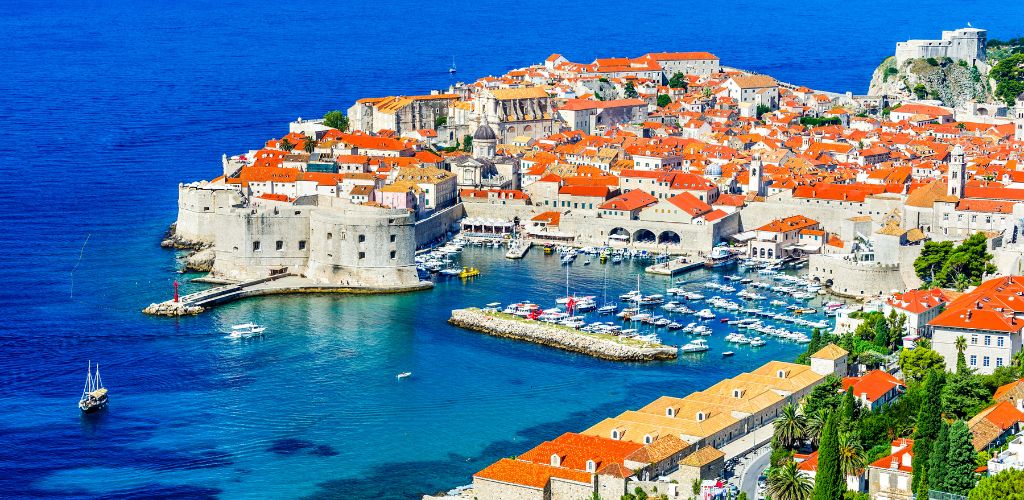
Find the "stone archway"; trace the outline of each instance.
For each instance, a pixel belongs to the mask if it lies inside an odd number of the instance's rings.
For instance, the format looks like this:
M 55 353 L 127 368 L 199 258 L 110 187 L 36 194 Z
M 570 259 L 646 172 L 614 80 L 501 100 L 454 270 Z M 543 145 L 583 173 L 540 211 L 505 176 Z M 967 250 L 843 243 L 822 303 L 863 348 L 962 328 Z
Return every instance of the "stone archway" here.
M 634 233 L 632 238 L 634 242 L 641 243 L 657 243 L 657 238 L 655 233 L 647 229 L 639 229 Z
M 678 245 L 681 243 L 681 239 L 679 235 L 673 231 L 663 231 L 658 235 L 657 240 L 658 244 Z
M 620 241 L 627 243 L 631 242 L 631 234 L 625 229 L 621 227 L 616 227 L 609 232 L 609 236 L 611 240 Z

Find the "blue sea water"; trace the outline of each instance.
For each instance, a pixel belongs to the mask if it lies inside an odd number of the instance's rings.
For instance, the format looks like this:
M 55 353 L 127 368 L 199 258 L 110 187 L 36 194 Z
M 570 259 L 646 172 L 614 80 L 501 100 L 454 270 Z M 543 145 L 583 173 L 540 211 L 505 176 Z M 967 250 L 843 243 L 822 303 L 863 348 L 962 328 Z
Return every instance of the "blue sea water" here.
M 302 2 L 4 2 L 0 25 L 0 163 L 0 271 L 0 409 L 0 489 L 5 497 L 261 497 L 409 498 L 468 482 L 472 473 L 494 460 L 665 394 L 683 395 L 773 358 L 793 358 L 800 349 L 776 341 L 756 352 L 746 347 L 725 361 L 714 355 L 646 365 L 618 364 L 462 331 L 444 324 L 450 308 L 495 301 L 550 300 L 564 289 L 564 276 L 556 260 L 535 254 L 522 262 L 507 262 L 497 250 L 467 249 L 465 260 L 481 267 L 485 274 L 471 283 L 447 282 L 428 292 L 397 296 L 304 296 L 249 299 L 194 318 L 171 320 L 142 316 L 142 306 L 169 296 L 179 256 L 157 246 L 175 212 L 176 183 L 216 176 L 221 154 L 243 151 L 284 133 L 288 120 L 345 108 L 358 97 L 421 92 L 449 84 L 447 68 L 454 54 L 463 80 L 541 61 L 553 51 L 579 61 L 658 50 L 710 50 L 725 64 L 767 72 L 783 80 L 834 91 L 865 92 L 871 71 L 899 39 L 928 38 L 971 21 L 997 38 L 1020 36 L 1024 12 L 1022 3 L 997 1 L 868 2 L 645 2 L 395 2 L 306 3 Z M 75 405 L 89 359 L 100 362 L 113 398 L 108 412 L 82 419 Z M 223 339 L 223 328 L 249 319 L 270 325 L 266 340 L 240 343 Z M 600 295 L 604 266 L 575 267 L 573 287 Z M 632 287 L 636 266 L 609 267 L 610 294 Z M 647 277 L 647 291 L 665 287 L 665 281 Z M 400 371 L 415 372 L 410 379 L 395 381 Z M 721 352 L 720 331 L 711 346 Z

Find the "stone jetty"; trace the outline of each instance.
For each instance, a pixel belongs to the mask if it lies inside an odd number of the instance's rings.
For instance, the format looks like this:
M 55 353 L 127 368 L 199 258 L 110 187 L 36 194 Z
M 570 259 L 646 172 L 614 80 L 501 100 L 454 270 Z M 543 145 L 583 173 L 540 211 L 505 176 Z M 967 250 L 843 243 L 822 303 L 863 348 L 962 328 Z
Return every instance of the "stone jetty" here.
M 582 332 L 568 327 L 523 319 L 512 315 L 493 312 L 487 312 L 474 308 L 453 310 L 449 323 L 459 327 L 500 337 L 525 341 L 614 361 L 650 361 L 675 359 L 678 355 L 678 348 L 608 335 Z

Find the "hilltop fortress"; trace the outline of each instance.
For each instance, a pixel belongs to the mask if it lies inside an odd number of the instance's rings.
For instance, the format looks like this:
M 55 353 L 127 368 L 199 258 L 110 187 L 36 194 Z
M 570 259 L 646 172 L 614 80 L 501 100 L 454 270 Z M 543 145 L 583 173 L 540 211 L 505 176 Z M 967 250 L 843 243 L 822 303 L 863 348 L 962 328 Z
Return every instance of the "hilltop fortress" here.
M 943 31 L 940 40 L 910 40 L 897 43 L 895 54 L 898 65 L 910 59 L 929 58 L 929 57 L 938 59 L 948 57 L 954 60 L 961 60 L 971 64 L 986 61 L 987 30 L 968 27 L 950 31 Z

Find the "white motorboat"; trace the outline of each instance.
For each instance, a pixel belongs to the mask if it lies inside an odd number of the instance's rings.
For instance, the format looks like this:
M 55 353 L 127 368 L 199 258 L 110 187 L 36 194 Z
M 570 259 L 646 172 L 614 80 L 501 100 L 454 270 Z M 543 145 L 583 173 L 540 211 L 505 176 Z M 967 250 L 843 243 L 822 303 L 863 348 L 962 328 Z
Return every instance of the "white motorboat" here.
M 412 374 L 412 372 L 403 372 L 396 375 L 396 379 L 400 379 L 399 380 L 410 377 Z
M 702 319 L 713 319 L 717 316 L 713 312 L 708 309 L 702 309 L 694 314 Z
M 696 339 L 682 346 L 681 349 L 683 353 L 694 353 L 705 352 L 711 350 L 707 343 L 704 339 Z
M 755 337 L 749 340 L 749 342 L 752 347 L 760 347 L 766 345 L 766 341 L 760 337 Z
M 229 334 L 228 337 L 233 338 L 249 338 L 262 335 L 265 331 L 265 327 L 252 323 L 245 323 L 243 324 L 233 325 Z

